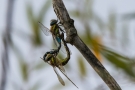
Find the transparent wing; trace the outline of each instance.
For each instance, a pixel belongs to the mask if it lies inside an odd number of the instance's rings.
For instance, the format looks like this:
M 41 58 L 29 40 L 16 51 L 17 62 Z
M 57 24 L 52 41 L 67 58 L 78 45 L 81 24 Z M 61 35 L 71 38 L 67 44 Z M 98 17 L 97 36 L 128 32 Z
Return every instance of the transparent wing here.
M 63 43 L 62 41 L 61 44 L 60 51 L 64 53 L 65 55 L 67 52 Z M 57 38 L 53 38 L 54 40 L 54 42 L 57 48 L 58 47 L 60 46 L 56 39 Z M 69 48 L 70 55 L 71 54 L 73 53 L 71 52 Z
M 54 44 L 55 42 L 56 47 L 59 47 L 60 46 L 55 37 L 53 35 Z
M 66 51 L 64 46 L 63 43 L 62 43 L 58 43 L 55 37 L 53 37 L 54 42 L 57 48 L 58 46 L 59 48 L 60 44 L 61 44 L 60 51 L 62 51 L 65 55 L 66 53 Z
M 64 45 L 62 41 L 61 43 L 61 47 L 60 51 L 62 51 L 65 55 L 67 53 Z M 69 48 L 70 56 L 72 53 L 70 49 Z
M 59 69 L 64 73 L 66 74 L 65 71 L 64 67 L 60 65 L 59 64 Z
M 62 64 L 58 58 L 56 58 L 58 65 L 57 63 L 58 69 L 59 69 L 64 73 L 66 74 L 66 72 L 64 68 L 64 66 L 62 66 Z
M 59 75 L 55 66 L 53 66 L 53 68 L 58 78 L 58 79 L 63 86 L 65 86 L 65 84 L 63 80 L 60 75 Z
M 39 26 L 45 35 L 47 36 L 51 35 L 51 34 L 50 30 L 41 23 L 39 21 Z
M 61 51 L 65 54 L 66 54 L 66 50 L 64 45 L 62 41 L 61 43 L 61 47 L 60 51 Z
M 74 85 L 78 88 L 75 84 L 75 83 L 72 82 L 66 74 L 62 71 L 60 67 L 58 67 L 59 69 L 68 80 Z

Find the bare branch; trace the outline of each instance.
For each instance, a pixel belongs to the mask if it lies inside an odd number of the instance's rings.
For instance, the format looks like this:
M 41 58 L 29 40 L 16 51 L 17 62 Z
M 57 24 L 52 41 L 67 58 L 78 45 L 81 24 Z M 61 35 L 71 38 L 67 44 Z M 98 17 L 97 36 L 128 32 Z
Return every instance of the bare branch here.
M 65 7 L 65 5 L 64 5 L 62 0 L 53 0 L 53 7 L 56 14 L 60 21 L 64 27 L 65 28 L 67 37 L 66 36 L 66 41 L 71 44 L 75 46 L 81 53 L 88 62 L 99 75 L 108 86 L 111 90 L 121 90 L 120 86 L 117 83 L 114 79 L 104 67 L 100 62 L 94 55 L 90 50 L 85 44 L 79 37 L 77 34 L 77 32 L 74 26 L 74 20 L 71 19 Z

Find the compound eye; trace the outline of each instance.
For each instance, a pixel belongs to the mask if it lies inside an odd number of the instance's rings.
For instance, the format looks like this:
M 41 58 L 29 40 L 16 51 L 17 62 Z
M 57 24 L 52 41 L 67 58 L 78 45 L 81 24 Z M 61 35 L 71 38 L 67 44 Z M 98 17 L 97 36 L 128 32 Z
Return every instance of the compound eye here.
M 50 52 L 46 52 L 43 57 L 43 60 L 45 60 L 47 56 Z
M 47 61 L 52 60 L 50 59 L 54 56 L 51 54 L 47 54 L 47 56 L 43 58 L 46 58 L 43 60 Z
M 47 55 L 46 53 L 43 57 L 43 60 L 45 60 Z
M 57 20 L 56 19 L 52 19 L 50 22 L 50 26 L 51 26 L 57 23 Z

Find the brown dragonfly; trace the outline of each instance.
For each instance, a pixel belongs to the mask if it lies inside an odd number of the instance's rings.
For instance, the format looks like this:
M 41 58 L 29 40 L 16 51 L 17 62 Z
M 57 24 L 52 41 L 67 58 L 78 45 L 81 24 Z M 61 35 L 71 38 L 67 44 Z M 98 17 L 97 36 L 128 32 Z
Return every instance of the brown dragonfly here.
M 51 50 L 53 51 L 46 52 L 44 56 L 42 56 L 44 57 L 40 59 L 42 59 L 47 63 L 53 67 L 54 71 L 56 74 L 60 83 L 64 86 L 65 86 L 65 83 L 59 74 L 57 70 L 58 68 L 68 80 L 78 88 L 69 78 L 66 74 L 65 72 L 64 65 L 67 64 L 68 60 L 69 62 L 69 58 L 67 55 L 67 58 L 60 60 L 56 57 L 56 51 L 55 50 Z

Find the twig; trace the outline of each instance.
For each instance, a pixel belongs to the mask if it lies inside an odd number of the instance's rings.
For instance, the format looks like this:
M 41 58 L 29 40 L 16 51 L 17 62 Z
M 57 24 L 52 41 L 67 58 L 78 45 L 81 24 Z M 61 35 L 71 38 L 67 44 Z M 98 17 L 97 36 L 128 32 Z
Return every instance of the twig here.
M 64 5 L 62 0 L 53 0 L 53 7 L 56 14 L 60 21 L 64 27 L 65 28 L 67 37 L 66 36 L 66 41 L 71 44 L 75 46 L 81 53 L 88 62 L 99 75 L 108 86 L 111 90 L 122 90 L 115 80 L 114 79 L 104 67 L 100 62 L 94 55 L 90 50 L 85 44 L 79 37 L 77 34 L 77 32 L 74 26 L 74 20 L 71 19 L 65 7 L 65 5 Z
M 12 16 L 13 12 L 14 0 L 8 0 L 7 16 L 6 21 L 6 31 L 5 29 L 6 32 L 3 38 L 4 45 L 4 49 L 6 50 L 3 51 L 2 60 L 2 72 L 1 79 L 2 77 L 0 85 L 0 90 L 5 90 L 6 88 L 7 74 L 7 72 L 9 67 L 9 63 L 8 52 L 8 50 L 9 52 L 8 47 L 11 37 L 10 37 L 12 22 Z

